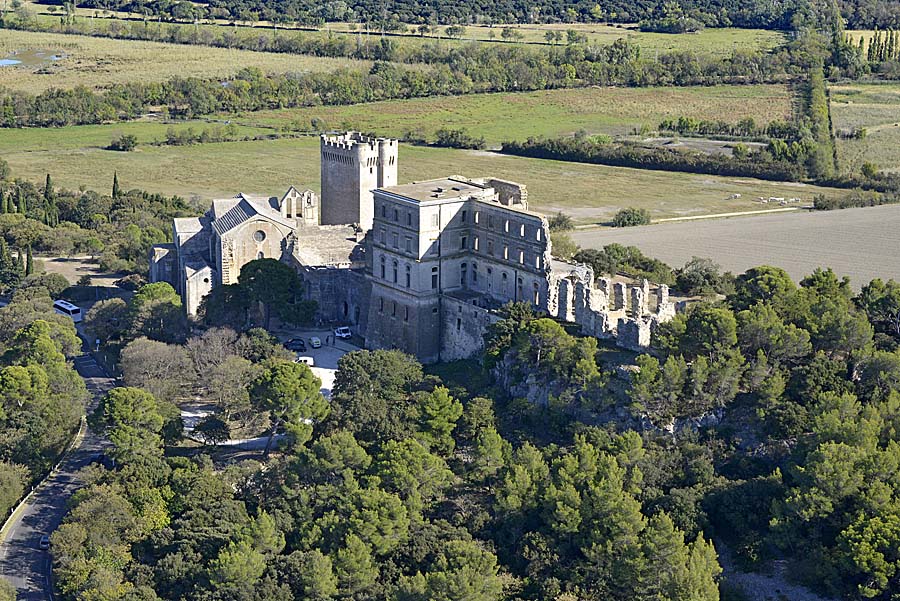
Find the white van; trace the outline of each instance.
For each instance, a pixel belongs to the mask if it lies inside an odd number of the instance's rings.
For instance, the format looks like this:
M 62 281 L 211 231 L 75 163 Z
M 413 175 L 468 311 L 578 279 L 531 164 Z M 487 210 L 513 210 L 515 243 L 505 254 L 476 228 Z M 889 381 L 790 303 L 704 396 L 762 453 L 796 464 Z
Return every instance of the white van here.
M 82 310 L 77 306 L 64 300 L 56 300 L 53 306 L 56 313 L 68 316 L 76 323 L 82 322 Z
M 303 363 L 311 367 L 315 366 L 314 358 L 309 356 L 299 356 L 299 355 L 295 358 L 294 362 L 299 363 Z

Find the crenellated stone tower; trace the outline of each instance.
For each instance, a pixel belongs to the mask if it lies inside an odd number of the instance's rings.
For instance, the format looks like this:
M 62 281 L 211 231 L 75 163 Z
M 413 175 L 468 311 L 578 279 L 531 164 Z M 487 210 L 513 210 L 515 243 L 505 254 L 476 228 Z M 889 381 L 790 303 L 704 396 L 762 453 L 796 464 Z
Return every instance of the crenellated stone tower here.
M 372 195 L 373 189 L 397 186 L 398 141 L 394 139 L 369 137 L 357 132 L 349 132 L 339 135 L 322 135 L 320 143 L 321 155 L 321 225 L 358 224 L 365 231 L 372 229 L 374 207 Z

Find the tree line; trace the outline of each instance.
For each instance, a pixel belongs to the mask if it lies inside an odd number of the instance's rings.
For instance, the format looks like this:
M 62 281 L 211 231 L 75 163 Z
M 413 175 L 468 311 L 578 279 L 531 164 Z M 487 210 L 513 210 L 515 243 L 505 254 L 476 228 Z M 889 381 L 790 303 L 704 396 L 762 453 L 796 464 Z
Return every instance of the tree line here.
M 59 255 L 86 254 L 99 259 L 101 270 L 147 274 L 149 251 L 152 245 L 171 241 L 171 220 L 176 217 L 195 216 L 201 212 L 199 207 L 192 207 L 183 199 L 121 188 L 116 174 L 109 194 L 92 191 L 73 191 L 55 187 L 49 173 L 42 186 L 22 179 L 13 179 L 6 163 L 0 160 L 0 235 L 9 248 L 19 249 L 21 256 L 32 251 Z M 5 290 L 16 284 L 10 277 L 0 276 Z
M 427 69 L 407 67 L 394 63 L 396 50 L 390 39 L 383 39 L 377 61 L 368 72 L 357 69 L 340 69 L 327 73 L 264 74 L 256 69 L 244 69 L 228 79 L 173 78 L 164 82 L 117 84 L 100 93 L 81 87 L 65 90 L 52 89 L 36 95 L 0 88 L 0 127 L 47 126 L 99 123 L 134 118 L 152 108 L 162 105 L 170 117 L 188 117 L 219 112 L 233 112 L 302 106 L 355 104 L 380 100 L 483 92 L 522 91 L 593 85 L 649 86 L 654 85 L 701 85 L 784 81 L 799 70 L 786 50 L 769 53 L 736 50 L 731 56 L 721 57 L 687 51 L 665 53 L 652 59 L 641 56 L 639 47 L 623 39 L 606 46 L 577 45 L 539 49 L 520 47 L 497 47 L 478 43 L 457 47 L 423 45 L 408 59 L 430 65 Z M 354 56 L 357 52 L 346 47 L 347 54 Z

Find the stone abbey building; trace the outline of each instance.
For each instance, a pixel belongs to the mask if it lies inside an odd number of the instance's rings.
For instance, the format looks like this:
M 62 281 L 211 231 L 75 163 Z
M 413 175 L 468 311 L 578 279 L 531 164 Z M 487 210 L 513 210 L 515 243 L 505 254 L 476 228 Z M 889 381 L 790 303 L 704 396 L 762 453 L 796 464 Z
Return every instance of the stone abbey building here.
M 526 186 L 493 178 L 473 179 L 455 176 L 397 185 L 398 141 L 351 133 L 321 136 L 321 196 L 292 187 L 280 198 L 241 194 L 232 198 L 214 200 L 203 217 L 174 219 L 172 244 L 154 246 L 150 260 L 151 281 L 169 281 L 181 295 L 188 315 L 196 316 L 203 298 L 214 286 L 236 283 L 242 265 L 261 257 L 280 259 L 296 268 L 304 285 L 303 296 L 318 302 L 321 319 L 351 325 L 364 339 L 366 348 L 400 348 L 427 363 L 465 358 L 480 350 L 485 326 L 498 319 L 496 309 L 510 301 L 530 302 L 540 312 L 581 325 L 585 334 L 615 339 L 620 346 L 637 349 L 648 345 L 652 326 L 675 315 L 666 286 L 632 285 L 595 277 L 590 267 L 553 259 L 547 219 L 528 210 Z

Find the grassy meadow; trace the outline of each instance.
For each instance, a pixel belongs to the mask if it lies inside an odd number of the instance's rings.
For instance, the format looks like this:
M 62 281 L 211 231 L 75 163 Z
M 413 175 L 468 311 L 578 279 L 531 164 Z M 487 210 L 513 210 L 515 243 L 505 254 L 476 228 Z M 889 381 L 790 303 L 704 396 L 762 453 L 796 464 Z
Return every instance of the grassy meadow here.
M 838 137 L 837 146 L 841 167 L 846 173 L 858 173 L 863 163 L 868 162 L 875 164 L 879 169 L 889 172 L 900 172 L 900 82 L 887 83 L 850 83 L 830 87 L 832 120 L 835 131 L 865 128 L 867 134 L 863 139 L 845 140 Z
M 174 76 L 219 77 L 229 76 L 246 67 L 257 67 L 267 72 L 322 72 L 344 67 L 370 68 L 368 62 L 338 58 L 327 58 L 242 50 L 138 41 L 108 39 L 77 35 L 8 30 L 2 30 L 0 37 L 0 58 L 17 51 L 46 50 L 64 54 L 63 58 L 44 67 L 24 66 L 0 67 L 0 86 L 32 93 L 38 93 L 52 87 L 71 88 L 81 84 L 98 90 L 114 84 L 138 81 L 162 81 Z
M 586 36 L 591 44 L 609 44 L 622 37 L 640 45 L 646 53 L 656 53 L 674 50 L 695 50 L 723 56 L 738 50 L 770 50 L 784 43 L 786 39 L 783 33 L 761 29 L 713 28 L 690 34 L 665 34 L 640 31 L 636 24 L 568 23 L 549 24 L 477 25 L 466 26 L 464 34 L 452 39 L 446 33 L 446 26 L 432 27 L 429 32 L 420 35 L 417 25 L 408 25 L 405 32 L 390 32 L 390 38 L 400 45 L 417 45 L 437 41 L 448 44 L 464 44 L 472 41 L 494 43 L 547 44 L 546 32 L 574 30 Z M 364 24 L 352 23 L 328 23 L 318 28 L 300 27 L 303 36 L 322 37 L 332 35 L 352 35 L 363 43 L 379 43 L 382 33 L 376 30 L 368 30 Z M 274 28 L 271 22 L 234 22 L 218 19 L 204 19 L 195 26 L 198 30 L 219 33 L 224 26 L 238 37 L 251 38 L 261 35 L 270 35 Z M 140 15 L 91 9 L 76 9 L 76 15 L 83 21 L 90 19 L 89 27 L 102 31 L 144 18 Z M 62 11 L 55 6 L 25 2 L 26 6 L 44 26 L 56 26 Z M 503 38 L 502 32 L 507 26 L 515 32 L 515 38 Z M 294 28 L 291 24 L 279 24 L 277 28 L 283 31 Z
M 416 181 L 454 174 L 475 177 L 493 175 L 527 184 L 532 209 L 548 213 L 562 210 L 583 224 L 607 222 L 619 208 L 631 206 L 648 208 L 656 219 L 660 218 L 762 209 L 767 207 L 753 201 L 759 196 L 798 197 L 808 203 L 815 194 L 835 191 L 799 184 L 785 184 L 740 178 L 629 169 L 497 155 L 492 153 L 401 145 L 399 181 Z M 291 185 L 319 190 L 318 139 L 308 138 L 204 144 L 189 146 L 139 146 L 135 152 L 114 152 L 95 146 L 56 145 L 53 138 L 71 127 L 58 130 L 18 130 L 44 138 L 40 149 L 26 139 L 17 140 L 24 148 L 5 138 L 0 143 L 0 153 L 9 163 L 14 175 L 40 182 L 48 172 L 59 187 L 108 189 L 116 171 L 122 186 L 181 196 L 205 202 L 212 198 L 235 195 L 238 191 L 279 194 Z M 101 136 L 93 129 L 82 137 Z M 741 193 L 742 199 L 729 198 Z
M 321 119 L 331 128 L 375 132 L 382 135 L 401 136 L 408 131 L 419 131 L 430 139 L 440 127 L 468 129 L 470 133 L 484 137 L 489 145 L 497 146 L 504 140 L 567 134 L 583 129 L 591 133 L 628 134 L 644 125 L 654 128 L 665 118 L 686 115 L 701 119 L 732 121 L 748 115 L 760 123 L 791 117 L 791 94 L 786 85 L 723 86 L 706 87 L 614 88 L 585 88 L 518 93 L 477 94 L 460 97 L 434 97 L 348 106 L 326 106 L 254 112 L 232 118 L 237 122 L 281 129 L 308 129 L 313 118 Z

